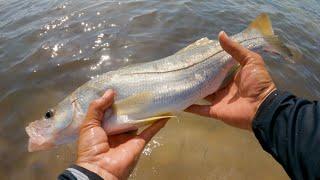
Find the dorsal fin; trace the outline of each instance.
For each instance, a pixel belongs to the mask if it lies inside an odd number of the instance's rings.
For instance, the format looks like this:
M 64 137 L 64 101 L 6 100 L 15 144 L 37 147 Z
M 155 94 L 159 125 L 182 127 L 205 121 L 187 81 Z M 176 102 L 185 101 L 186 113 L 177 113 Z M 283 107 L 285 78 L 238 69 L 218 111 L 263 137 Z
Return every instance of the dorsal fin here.
M 209 38 L 205 37 L 203 38 L 202 38 L 187 46 L 175 53 L 176 54 L 178 54 L 186 51 L 197 47 L 200 46 L 206 45 L 211 43 L 214 44 L 218 41 L 207 39 Z
M 186 69 L 196 64 L 202 63 L 216 54 L 220 52 L 219 48 L 220 46 L 218 41 L 209 40 L 208 38 L 203 38 L 199 40 L 182 49 L 176 53 L 172 55 L 162 59 L 155 61 L 142 64 L 139 66 L 133 66 L 129 68 L 123 69 L 123 74 L 126 75 L 138 74 L 147 73 L 164 73 L 176 71 Z

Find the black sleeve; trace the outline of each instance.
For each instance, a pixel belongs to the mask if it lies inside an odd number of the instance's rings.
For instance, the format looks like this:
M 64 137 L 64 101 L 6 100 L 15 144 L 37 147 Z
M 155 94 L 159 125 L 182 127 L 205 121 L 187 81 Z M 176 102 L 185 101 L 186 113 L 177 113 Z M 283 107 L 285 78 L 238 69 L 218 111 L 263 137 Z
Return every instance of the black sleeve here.
M 283 167 L 292 179 L 320 179 L 320 104 L 316 101 L 313 102 L 296 97 L 289 93 L 276 90 L 267 97 L 260 107 L 253 122 L 253 130 L 263 149 L 272 155 Z
M 100 176 L 80 166 L 74 165 L 73 165 L 68 168 L 61 174 L 59 175 L 57 179 L 60 180 L 88 180 L 86 179 L 93 180 L 103 180 Z

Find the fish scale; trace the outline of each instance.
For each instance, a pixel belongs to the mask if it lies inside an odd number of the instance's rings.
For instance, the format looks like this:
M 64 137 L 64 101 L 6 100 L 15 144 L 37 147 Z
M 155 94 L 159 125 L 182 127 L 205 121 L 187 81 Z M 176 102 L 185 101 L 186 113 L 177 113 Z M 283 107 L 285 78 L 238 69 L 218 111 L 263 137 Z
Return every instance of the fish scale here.
M 111 89 L 115 90 L 117 95 L 112 109 L 113 111 L 110 116 L 105 116 L 103 122 L 103 127 L 109 135 L 121 133 L 129 130 L 133 130 L 151 123 L 157 120 L 170 117 L 175 113 L 181 111 L 212 93 L 220 89 L 232 76 L 239 65 L 230 55 L 223 51 L 218 41 L 210 40 L 207 38 L 202 38 L 172 55 L 168 57 L 152 62 L 125 67 L 118 70 L 105 73 L 96 78 L 89 81 L 81 86 L 53 108 L 52 117 L 30 123 L 26 130 L 29 136 L 29 151 L 44 150 L 61 144 L 70 142 L 78 136 L 80 126 L 83 120 L 85 111 L 93 100 L 99 98 L 107 89 Z M 262 14 L 244 31 L 231 37 L 245 47 L 250 49 L 262 47 L 265 45 L 270 45 L 280 52 L 284 52 L 283 48 L 277 40 L 273 32 L 270 20 L 266 14 Z

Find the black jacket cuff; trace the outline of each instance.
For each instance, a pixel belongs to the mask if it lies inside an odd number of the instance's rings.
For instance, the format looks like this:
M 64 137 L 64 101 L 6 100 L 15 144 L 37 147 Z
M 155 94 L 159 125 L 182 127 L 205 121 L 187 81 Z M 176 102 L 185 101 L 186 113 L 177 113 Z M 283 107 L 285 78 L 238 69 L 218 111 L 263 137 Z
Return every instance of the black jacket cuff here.
M 80 166 L 73 164 L 75 165 L 72 165 L 67 169 L 60 175 L 59 175 L 58 179 L 61 180 L 77 180 L 81 179 L 98 180 L 103 180 L 99 175 L 84 168 Z
M 271 142 L 270 144 L 268 135 L 270 134 L 270 130 L 273 125 L 271 122 L 273 118 L 274 115 L 279 108 L 278 108 L 283 101 L 290 96 L 292 96 L 290 93 L 278 90 L 275 90 L 268 96 L 260 106 L 256 114 L 252 124 L 252 128 L 255 135 L 264 150 L 270 153 L 271 148 Z

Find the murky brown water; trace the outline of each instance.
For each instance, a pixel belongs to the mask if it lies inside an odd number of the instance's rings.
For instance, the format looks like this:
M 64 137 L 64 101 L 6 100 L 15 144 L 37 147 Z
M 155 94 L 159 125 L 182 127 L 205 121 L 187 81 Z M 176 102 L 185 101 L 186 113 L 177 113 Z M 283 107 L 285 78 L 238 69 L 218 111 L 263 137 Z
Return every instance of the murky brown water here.
M 304 1 L 287 0 L 283 1 L 232 0 L 194 1 L 189 0 L 179 1 L 107 1 L 97 0 L 93 1 L 37 0 L 0 0 L 0 163 L 0 177 L 12 179 L 53 179 L 75 159 L 74 146 L 70 145 L 49 151 L 31 153 L 27 152 L 27 138 L 24 128 L 27 124 L 42 115 L 45 110 L 58 102 L 81 84 L 99 74 L 131 64 L 150 61 L 167 56 L 190 43 L 204 36 L 214 39 L 221 29 L 231 34 L 242 31 L 261 11 L 269 13 L 273 21 L 275 30 L 283 41 L 304 55 L 293 64 L 285 63 L 281 61 L 266 61 L 270 71 L 279 88 L 288 90 L 305 98 L 320 99 L 320 2 L 316 0 Z M 228 127 L 220 122 L 195 116 L 186 113 L 181 115 L 180 121 L 172 120 L 147 147 L 135 171 L 132 175 L 132 179 L 286 179 L 287 175 L 277 163 L 263 151 L 252 133 Z

